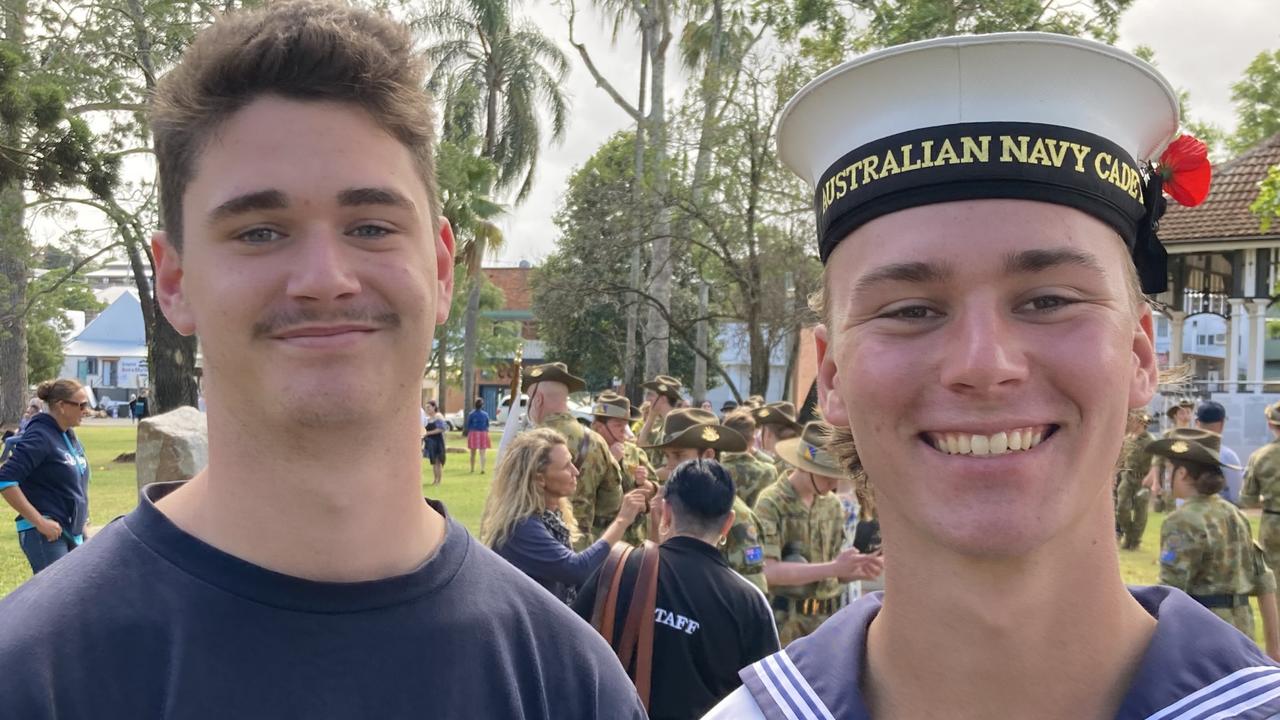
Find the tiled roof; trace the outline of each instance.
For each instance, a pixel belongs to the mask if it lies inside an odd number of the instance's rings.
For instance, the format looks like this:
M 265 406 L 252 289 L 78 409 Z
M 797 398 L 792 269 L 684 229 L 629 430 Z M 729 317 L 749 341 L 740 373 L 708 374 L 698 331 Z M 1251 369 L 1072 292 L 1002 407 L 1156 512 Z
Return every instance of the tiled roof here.
M 1252 239 L 1274 239 L 1280 242 L 1280 223 L 1273 223 L 1268 232 L 1261 232 L 1258 216 L 1249 211 L 1249 206 L 1258 196 L 1258 183 L 1266 177 L 1269 168 L 1280 163 L 1280 132 L 1258 144 L 1239 157 L 1215 167 L 1209 194 L 1201 205 L 1189 208 L 1170 201 L 1168 210 L 1160 223 L 1159 238 L 1164 244 Z

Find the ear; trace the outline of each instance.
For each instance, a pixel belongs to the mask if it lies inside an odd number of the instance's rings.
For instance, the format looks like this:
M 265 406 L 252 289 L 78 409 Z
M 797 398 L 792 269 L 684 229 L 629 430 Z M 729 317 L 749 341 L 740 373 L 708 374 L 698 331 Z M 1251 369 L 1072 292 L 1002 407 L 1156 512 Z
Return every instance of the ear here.
M 736 516 L 736 511 L 731 510 L 726 519 L 719 530 L 718 535 L 723 536 L 727 536 L 733 526 Z
M 165 231 L 158 231 L 153 235 L 151 244 L 155 267 L 155 278 L 156 296 L 162 311 L 173 327 L 182 335 L 189 336 L 196 332 L 196 322 L 183 288 L 184 274 L 181 255 L 170 241 Z
M 440 228 L 436 244 L 436 258 L 438 289 L 436 301 L 436 325 L 442 325 L 447 321 L 451 307 L 454 279 L 453 275 L 454 267 L 455 243 L 454 235 L 449 220 L 441 215 L 438 221 Z
M 1153 396 L 1159 381 L 1159 373 L 1154 342 L 1153 318 L 1150 308 L 1144 304 L 1135 327 L 1132 346 L 1133 368 L 1128 403 L 1129 409 L 1145 407 Z
M 818 363 L 818 401 L 825 420 L 835 426 L 849 427 L 849 415 L 842 399 L 836 391 L 838 380 L 838 370 L 835 363 L 835 359 L 830 351 L 830 335 L 824 323 L 814 327 L 814 334 Z

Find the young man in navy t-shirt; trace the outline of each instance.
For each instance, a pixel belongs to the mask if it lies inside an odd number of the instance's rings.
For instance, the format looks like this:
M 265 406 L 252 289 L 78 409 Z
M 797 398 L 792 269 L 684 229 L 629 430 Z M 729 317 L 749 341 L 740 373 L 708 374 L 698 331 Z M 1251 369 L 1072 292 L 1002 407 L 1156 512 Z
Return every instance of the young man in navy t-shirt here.
M 209 466 L 182 486 L 149 486 L 138 508 L 0 603 L 0 695 L 5 717 L 198 718 L 642 718 L 644 710 L 607 644 L 567 608 L 472 539 L 437 503 L 422 501 L 417 392 L 435 327 L 447 318 L 452 287 L 454 236 L 440 209 L 432 163 L 433 119 L 421 62 L 408 29 L 373 13 L 322 0 L 302 0 L 224 17 L 203 32 L 156 91 L 152 112 L 166 230 L 153 238 L 158 300 L 174 328 L 202 339 L 209 442 Z

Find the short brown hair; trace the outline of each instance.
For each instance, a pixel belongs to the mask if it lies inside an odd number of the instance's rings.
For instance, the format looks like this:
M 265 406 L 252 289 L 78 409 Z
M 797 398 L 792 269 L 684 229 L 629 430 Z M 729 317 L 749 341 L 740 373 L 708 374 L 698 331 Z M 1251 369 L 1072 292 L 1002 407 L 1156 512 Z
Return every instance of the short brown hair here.
M 346 102 L 364 108 L 380 126 L 410 149 L 427 192 L 431 227 L 435 227 L 438 204 L 433 155 L 434 121 L 431 98 L 424 85 L 426 67 L 406 26 L 376 14 L 335 0 L 287 0 L 261 9 L 225 15 L 199 34 L 176 67 L 159 81 L 149 109 L 159 172 L 164 226 L 174 247 L 182 250 L 182 196 L 195 173 L 198 157 L 221 122 L 259 97 L 272 94 L 289 99 Z
M 749 441 L 754 434 L 757 426 L 755 421 L 749 409 L 743 409 L 734 411 L 725 416 L 722 422 L 723 425 L 737 432 Z

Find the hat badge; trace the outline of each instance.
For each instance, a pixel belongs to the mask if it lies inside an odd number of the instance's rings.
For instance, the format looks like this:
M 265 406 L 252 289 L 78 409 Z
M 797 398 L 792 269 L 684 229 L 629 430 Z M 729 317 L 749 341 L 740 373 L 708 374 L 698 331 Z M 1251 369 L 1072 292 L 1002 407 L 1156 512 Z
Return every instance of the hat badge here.
M 536 368 L 530 372 L 531 377 L 538 377 L 543 374 L 543 370 L 540 368 Z
M 1186 442 L 1182 441 L 1177 441 L 1170 446 L 1170 450 L 1175 453 L 1179 453 L 1180 454 L 1188 452 L 1189 448 Z
M 601 403 L 595 406 L 594 413 L 598 415 L 606 413 L 606 408 L 605 404 Z
M 666 392 L 668 387 L 664 384 L 662 384 L 661 383 L 657 385 L 657 390 L 660 392 Z
M 720 435 L 714 428 L 708 427 L 703 429 L 701 436 L 702 439 L 707 442 L 715 442 L 720 439 Z
M 756 416 L 762 418 L 767 417 L 769 413 L 767 409 L 760 409 L 756 411 Z

